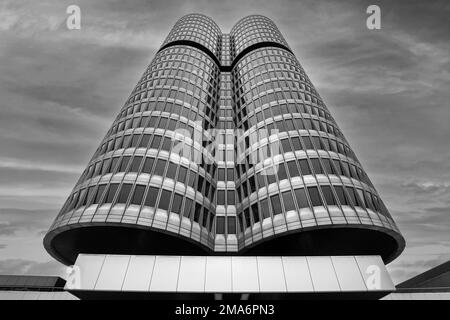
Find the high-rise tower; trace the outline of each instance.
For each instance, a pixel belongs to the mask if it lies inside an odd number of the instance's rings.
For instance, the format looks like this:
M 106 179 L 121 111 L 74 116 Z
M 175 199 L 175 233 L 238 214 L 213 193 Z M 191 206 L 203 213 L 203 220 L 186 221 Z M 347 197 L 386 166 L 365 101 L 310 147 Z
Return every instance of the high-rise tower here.
M 50 254 L 65 264 L 72 264 L 79 253 L 209 255 L 380 255 L 387 263 L 402 253 L 405 242 L 384 204 L 333 118 L 275 24 L 265 16 L 253 15 L 241 19 L 228 34 L 223 34 L 215 22 L 203 15 L 191 14 L 181 18 L 175 25 L 122 108 L 45 237 L 44 246 Z

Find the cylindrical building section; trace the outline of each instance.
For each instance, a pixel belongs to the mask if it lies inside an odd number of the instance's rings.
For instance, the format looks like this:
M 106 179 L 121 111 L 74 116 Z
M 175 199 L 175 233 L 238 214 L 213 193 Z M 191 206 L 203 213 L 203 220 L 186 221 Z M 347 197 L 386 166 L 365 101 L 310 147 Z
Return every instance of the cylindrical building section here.
M 205 253 L 213 248 L 213 226 L 215 207 L 213 200 L 216 184 L 214 177 L 216 169 L 213 156 L 201 143 L 209 138 L 208 130 L 215 127 L 219 85 L 220 66 L 204 51 L 193 46 L 177 44 L 176 40 L 189 38 L 206 46 L 216 47 L 216 37 L 211 37 L 211 32 L 202 31 L 206 26 L 218 28 L 209 18 L 200 15 L 184 16 L 175 26 L 169 37 L 173 42 L 166 41 L 142 76 L 89 163 L 44 240 L 45 247 L 51 254 L 64 263 L 72 263 L 79 252 L 144 253 Z M 179 25 L 189 25 L 195 32 L 185 33 Z
M 50 254 L 63 263 L 72 264 L 79 253 L 152 254 L 342 255 L 377 254 L 388 263 L 404 249 L 404 240 L 374 187 L 330 113 L 274 23 L 268 18 L 258 15 L 245 17 L 234 26 L 229 34 L 223 34 L 215 22 L 204 15 L 190 14 L 181 18 L 175 25 L 122 108 L 75 186 L 44 239 L 44 246 Z M 222 140 L 214 136 L 221 129 Z
M 235 109 L 237 128 L 242 129 L 243 133 L 236 144 L 245 146 L 238 156 L 236 172 L 238 178 L 236 182 L 239 218 L 239 240 L 242 248 L 246 254 L 275 255 L 380 254 L 387 262 L 396 257 L 404 247 L 404 241 L 395 224 L 354 153 L 308 77 L 272 21 L 262 16 L 250 16 L 243 19 L 233 28 L 232 33 L 237 59 L 233 63 L 233 102 Z

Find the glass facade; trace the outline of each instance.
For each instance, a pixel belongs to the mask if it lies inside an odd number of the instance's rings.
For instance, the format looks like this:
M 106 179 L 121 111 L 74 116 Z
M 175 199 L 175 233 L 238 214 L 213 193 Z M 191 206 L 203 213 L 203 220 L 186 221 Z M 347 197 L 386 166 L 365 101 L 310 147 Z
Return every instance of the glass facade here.
M 241 19 L 228 34 L 223 34 L 215 22 L 204 15 L 191 14 L 181 18 L 173 28 L 117 116 L 45 237 L 44 245 L 53 256 L 64 263 L 72 263 L 78 252 L 132 253 L 171 253 L 176 252 L 188 243 L 206 253 L 252 254 L 258 251 L 261 244 L 265 254 L 280 252 L 284 254 L 380 254 L 386 262 L 394 259 L 403 250 L 404 240 L 384 204 L 335 121 L 303 69 L 274 23 L 266 17 L 254 15 Z M 128 240 L 120 241 L 117 231 L 120 227 L 137 233 L 127 233 Z M 280 238 L 295 239 L 287 250 L 285 243 L 273 241 Z M 320 230 L 319 238 L 308 235 Z M 353 249 L 351 243 L 361 242 Z M 323 230 L 333 230 L 324 235 Z

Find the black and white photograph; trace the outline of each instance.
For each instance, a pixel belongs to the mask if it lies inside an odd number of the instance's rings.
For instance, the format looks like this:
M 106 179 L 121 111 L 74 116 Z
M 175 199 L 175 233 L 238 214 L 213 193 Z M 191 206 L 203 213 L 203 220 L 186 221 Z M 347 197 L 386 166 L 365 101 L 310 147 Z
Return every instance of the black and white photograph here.
M 0 300 L 146 300 L 161 311 L 164 319 L 281 317 L 284 302 L 297 307 L 311 300 L 380 300 L 379 305 L 394 300 L 450 300 L 450 1 L 215 0 L 0 0 Z

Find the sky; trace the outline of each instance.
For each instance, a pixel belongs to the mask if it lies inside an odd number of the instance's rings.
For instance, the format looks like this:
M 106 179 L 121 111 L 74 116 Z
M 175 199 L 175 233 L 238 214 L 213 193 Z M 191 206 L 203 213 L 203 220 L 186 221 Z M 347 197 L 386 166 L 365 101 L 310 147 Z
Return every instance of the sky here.
M 250 14 L 265 14 L 276 23 L 339 125 L 398 225 L 407 242 L 404 253 L 387 267 L 396 284 L 450 259 L 450 57 L 450 1 L 356 1 L 290 0 L 150 1 L 0 0 L 0 274 L 64 274 L 65 268 L 43 250 L 42 239 L 116 115 L 177 19 L 190 12 L 204 13 L 214 19 L 225 33 L 241 18 Z M 366 26 L 366 7 L 375 3 L 381 8 L 381 30 L 369 30 Z M 81 8 L 81 30 L 68 30 L 66 26 L 66 8 L 73 3 Z

